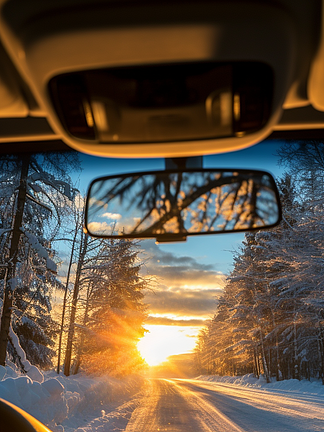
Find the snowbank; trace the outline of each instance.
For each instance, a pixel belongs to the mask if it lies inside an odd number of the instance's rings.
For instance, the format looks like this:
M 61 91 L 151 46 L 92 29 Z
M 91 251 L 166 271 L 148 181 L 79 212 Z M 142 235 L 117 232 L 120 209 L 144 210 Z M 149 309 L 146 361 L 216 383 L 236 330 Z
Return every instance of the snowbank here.
M 38 419 L 55 432 L 64 432 L 75 431 L 79 427 L 80 432 L 86 430 L 80 427 L 80 417 L 84 423 L 92 418 L 100 416 L 104 412 L 103 407 L 106 411 L 112 410 L 119 404 L 128 399 L 138 391 L 142 383 L 142 377 L 134 376 L 123 379 L 117 379 L 110 377 L 91 377 L 80 374 L 71 377 L 59 376 L 53 372 L 43 374 L 36 368 L 28 375 L 19 374 L 12 366 L 0 367 L 0 397 L 20 407 Z M 31 375 L 35 376 L 36 380 L 32 379 Z
M 32 379 L 34 381 L 41 383 L 45 380 L 43 375 L 37 367 L 32 365 L 28 360 L 25 352 L 22 348 L 20 344 L 19 339 L 15 332 L 13 330 L 11 326 L 9 330 L 9 334 L 12 343 L 15 348 L 17 353 L 24 368 L 26 372 L 28 377 Z
M 259 380 L 252 374 L 246 374 L 248 375 L 232 377 L 234 376 L 200 376 L 196 378 L 196 380 L 220 383 L 232 384 L 247 387 L 261 388 L 266 390 L 303 393 L 320 395 L 324 395 L 324 387 L 321 382 L 322 381 L 316 380 L 311 381 L 305 380 L 301 380 L 301 381 L 294 379 L 285 380 L 277 382 L 274 378 L 271 383 L 266 383 L 266 380 L 261 376 Z

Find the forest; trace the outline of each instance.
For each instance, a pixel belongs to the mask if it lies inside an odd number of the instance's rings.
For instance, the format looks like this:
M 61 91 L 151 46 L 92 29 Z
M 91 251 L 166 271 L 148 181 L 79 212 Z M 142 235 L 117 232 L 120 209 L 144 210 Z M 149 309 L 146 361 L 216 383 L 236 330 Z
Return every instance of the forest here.
M 223 293 L 218 299 L 215 314 L 204 328 L 200 331 L 195 351 L 196 372 L 200 374 L 231 375 L 240 375 L 251 373 L 258 377 L 262 374 L 269 383 L 274 376 L 278 380 L 294 378 L 298 380 L 316 378 L 324 381 L 324 298 L 323 294 L 324 256 L 324 143 L 313 141 L 305 143 L 285 142 L 278 151 L 278 162 L 285 170 L 281 178 L 277 180 L 283 208 L 283 219 L 279 226 L 270 230 L 249 232 L 239 250 L 235 251 L 233 269 L 227 280 Z
M 22 372 L 27 372 L 32 365 L 45 369 L 53 368 L 68 375 L 77 373 L 80 368 L 89 373 L 106 373 L 119 376 L 140 370 L 144 363 L 136 348 L 138 340 L 144 335 L 143 323 L 147 314 L 144 302 L 144 291 L 149 288 L 149 280 L 141 275 L 141 269 L 144 264 L 140 257 L 140 245 L 138 241 L 93 239 L 83 232 L 84 199 L 73 182 L 71 174 L 81 172 L 80 162 L 76 152 L 9 155 L 0 156 L 0 296 L 1 302 L 0 365 L 14 365 Z
M 13 364 L 24 373 L 33 365 L 69 375 L 82 370 L 89 373 L 107 373 L 118 376 L 143 370 L 145 363 L 137 349 L 137 343 L 145 332 L 143 325 L 148 314 L 144 293 L 152 287 L 152 282 L 143 272 L 144 264 L 139 241 L 93 239 L 83 232 L 84 200 L 72 178 L 82 171 L 77 153 L 72 152 L 0 156 L 0 302 L 1 312 L 0 347 L 0 365 Z M 279 226 L 270 230 L 248 232 L 239 250 L 235 251 L 233 268 L 222 294 L 218 299 L 214 316 L 200 332 L 195 350 L 195 366 L 197 374 L 238 375 L 252 373 L 258 377 L 263 375 L 269 382 L 273 376 L 278 380 L 293 378 L 300 379 L 320 378 L 324 385 L 324 302 L 322 285 L 324 256 L 324 144 L 316 141 L 283 143 L 278 152 L 278 161 L 286 171 L 277 181 L 283 207 L 283 219 Z M 21 355 L 21 348 L 26 352 L 27 362 Z

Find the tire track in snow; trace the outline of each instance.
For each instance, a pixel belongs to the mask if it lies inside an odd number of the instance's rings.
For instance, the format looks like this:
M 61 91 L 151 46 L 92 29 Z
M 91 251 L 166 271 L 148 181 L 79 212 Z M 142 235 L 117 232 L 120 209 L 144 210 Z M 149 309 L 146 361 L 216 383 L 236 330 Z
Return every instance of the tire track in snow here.
M 142 403 L 134 412 L 126 428 L 125 432 L 184 432 L 245 432 L 214 406 L 192 391 L 187 389 L 171 380 L 157 379 L 155 380 L 151 379 L 150 388 L 143 399 Z
M 201 392 L 205 390 L 210 391 L 209 396 L 213 396 L 215 392 L 229 396 L 238 401 L 242 401 L 247 404 L 261 410 L 276 412 L 297 418 L 322 421 L 324 430 L 324 399 L 319 397 L 312 396 L 308 394 L 301 394 L 297 392 L 285 392 L 287 393 L 265 390 L 261 390 L 253 388 L 246 388 L 229 384 L 218 383 L 213 384 L 191 380 L 186 380 L 183 384 L 189 387 Z
M 126 428 L 125 432 L 237 432 L 312 432 L 324 430 L 324 401 L 319 398 L 310 402 L 309 395 L 288 394 L 283 395 L 251 388 L 246 389 L 238 386 L 213 384 L 191 380 L 152 379 L 147 385 L 145 394 L 138 407 L 134 411 Z

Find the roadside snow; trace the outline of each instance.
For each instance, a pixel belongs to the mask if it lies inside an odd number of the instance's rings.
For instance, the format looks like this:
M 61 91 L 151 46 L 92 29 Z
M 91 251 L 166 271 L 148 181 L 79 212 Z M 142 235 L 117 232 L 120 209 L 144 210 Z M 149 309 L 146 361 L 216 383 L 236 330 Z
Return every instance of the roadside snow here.
M 271 383 L 266 383 L 266 380 L 261 376 L 259 380 L 252 374 L 246 374 L 248 375 L 232 377 L 234 376 L 200 376 L 196 378 L 196 380 L 237 385 L 247 387 L 252 387 L 260 389 L 287 392 L 297 392 L 303 394 L 315 394 L 324 396 L 324 385 L 318 380 L 312 380 L 314 381 L 292 379 L 280 381 L 277 382 L 274 378 Z
M 33 372 L 28 375 L 17 372 L 14 365 L 4 367 L 0 365 L 0 397 L 22 408 L 45 424 L 54 432 L 115 432 L 124 430 L 134 410 L 142 403 L 141 390 L 144 380 L 141 376 L 133 376 L 122 379 L 118 379 L 107 376 L 97 377 L 80 374 L 69 377 L 58 375 L 54 372 L 41 372 L 34 366 Z M 282 398 L 291 393 L 307 399 L 309 394 L 320 396 L 321 400 L 324 396 L 324 387 L 320 381 L 305 381 L 289 380 L 267 384 L 263 378 L 257 379 L 251 374 L 239 377 L 199 376 L 194 380 L 211 383 L 221 383 L 225 386 L 242 386 L 274 392 L 271 396 L 278 398 L 277 392 L 282 393 Z
M 10 402 L 25 410 L 46 425 L 54 432 L 86 432 L 90 431 L 97 432 L 104 430 L 109 431 L 121 430 L 126 426 L 127 422 L 136 406 L 136 394 L 139 390 L 143 382 L 143 378 L 136 376 L 120 379 L 113 378 L 108 376 L 92 377 L 80 374 L 71 377 L 59 376 L 54 372 L 41 372 L 34 366 L 33 374 L 37 380 L 33 380 L 31 376 L 19 374 L 14 367 L 6 366 L 0 366 L 0 397 Z M 39 380 L 40 375 L 44 377 L 43 381 Z
M 9 335 L 18 355 L 20 358 L 22 365 L 23 365 L 28 377 L 34 381 L 41 383 L 45 380 L 43 375 L 37 367 L 32 365 L 28 360 L 25 352 L 22 348 L 20 344 L 19 339 L 15 332 L 13 330 L 11 326 L 9 329 Z

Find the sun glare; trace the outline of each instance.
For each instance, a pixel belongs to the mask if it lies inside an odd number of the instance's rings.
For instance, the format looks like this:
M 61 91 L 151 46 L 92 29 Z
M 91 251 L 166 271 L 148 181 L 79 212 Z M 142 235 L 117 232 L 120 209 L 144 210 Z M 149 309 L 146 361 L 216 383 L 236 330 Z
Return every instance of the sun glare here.
M 195 345 L 196 339 L 199 329 L 198 327 L 193 327 L 162 325 L 146 325 L 145 327 L 149 332 L 141 340 L 138 344 L 138 348 L 142 356 L 150 366 L 155 366 L 167 360 L 168 356 L 180 354 L 192 351 Z

